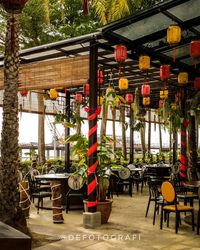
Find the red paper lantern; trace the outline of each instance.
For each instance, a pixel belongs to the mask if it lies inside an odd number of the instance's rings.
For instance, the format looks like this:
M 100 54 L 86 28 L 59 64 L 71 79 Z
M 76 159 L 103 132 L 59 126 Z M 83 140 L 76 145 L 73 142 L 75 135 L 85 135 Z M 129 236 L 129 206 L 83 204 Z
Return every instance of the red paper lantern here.
M 127 58 L 127 50 L 126 46 L 122 45 L 117 45 L 115 48 L 115 60 L 118 62 L 125 62 L 125 61 Z
M 128 95 L 127 93 L 125 97 L 126 103 L 130 104 L 133 103 L 133 98 L 134 100 L 133 95 L 134 94 L 128 93 Z
M 200 57 L 200 40 L 198 41 L 191 41 L 190 46 L 190 56 L 193 57 Z
M 28 95 L 28 91 L 26 90 L 21 90 L 20 93 L 22 97 L 26 97 Z
M 98 84 L 102 84 L 103 82 L 103 71 L 102 70 L 98 70 L 97 75 L 98 80 Z
M 146 97 L 150 95 L 150 85 L 146 84 L 143 84 L 141 89 L 141 93 L 143 97 Z
M 170 66 L 168 65 L 162 65 L 160 68 L 160 77 L 162 81 L 167 81 L 165 80 L 169 79 L 170 75 Z
M 75 97 L 75 101 L 78 103 L 82 103 L 83 97 L 81 93 L 76 93 Z
M 28 0 L 2 0 L 1 3 L 7 12 L 14 13 L 20 13 L 22 10 L 25 4 Z
M 200 77 L 196 77 L 194 81 L 194 89 L 196 90 L 200 90 Z
M 83 87 L 83 91 L 85 95 L 89 95 L 90 86 L 87 82 Z

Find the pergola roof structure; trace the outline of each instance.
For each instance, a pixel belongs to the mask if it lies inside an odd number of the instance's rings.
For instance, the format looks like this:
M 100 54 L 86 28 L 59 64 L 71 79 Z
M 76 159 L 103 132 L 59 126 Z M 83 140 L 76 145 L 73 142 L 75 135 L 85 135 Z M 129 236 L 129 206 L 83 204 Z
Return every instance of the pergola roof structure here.
M 20 52 L 21 63 L 20 74 L 20 88 L 35 91 L 46 91 L 52 88 L 56 88 L 60 89 L 61 94 L 64 98 L 64 89 L 66 88 L 72 93 L 83 90 L 83 85 L 88 81 L 89 73 L 89 60 L 90 42 L 95 39 L 98 46 L 98 65 L 104 70 L 104 83 L 100 88 L 100 92 L 104 92 L 111 83 L 119 93 L 134 92 L 136 86 L 140 88 L 144 80 L 145 74 L 139 70 L 138 63 L 139 55 L 146 54 L 151 57 L 151 67 L 148 73 L 148 80 L 151 87 L 151 103 L 150 108 L 157 108 L 159 100 L 159 92 L 164 86 L 160 79 L 159 70 L 162 63 L 170 64 L 171 68 L 171 73 L 169 81 L 168 79 L 169 98 L 173 101 L 176 92 L 179 87 L 177 83 L 177 76 L 180 71 L 187 71 L 189 74 L 189 84 L 186 86 L 188 98 L 193 97 L 196 93 L 193 88 L 193 83 L 194 77 L 200 74 L 199 69 L 200 59 L 193 60 L 189 54 L 189 45 L 192 40 L 198 40 L 200 37 L 200 7 L 199 0 L 170 0 L 154 6 L 149 9 L 141 11 L 127 18 L 112 23 L 104 27 L 98 32 L 90 34 L 24 50 Z M 124 74 L 129 81 L 129 89 L 125 92 L 120 92 L 118 88 L 118 65 L 114 57 L 114 47 L 120 43 L 126 45 L 128 52 L 128 58 L 124 65 Z M 166 41 L 167 27 L 172 24 L 178 24 L 182 30 L 182 35 L 181 42 L 175 46 L 170 46 Z M 3 75 L 0 71 L 0 88 L 3 89 Z M 3 65 L 3 56 L 0 56 L 0 65 Z M 176 60 L 172 59 L 176 48 Z M 40 111 L 38 107 L 35 107 L 35 111 Z M 53 108 L 50 112 L 54 113 Z M 32 104 L 31 110 L 34 109 Z

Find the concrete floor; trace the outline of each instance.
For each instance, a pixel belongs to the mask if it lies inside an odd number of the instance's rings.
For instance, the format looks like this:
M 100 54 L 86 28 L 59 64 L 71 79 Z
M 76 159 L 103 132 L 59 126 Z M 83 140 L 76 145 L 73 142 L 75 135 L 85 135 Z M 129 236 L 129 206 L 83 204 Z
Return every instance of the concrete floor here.
M 174 226 L 174 220 L 173 216 L 170 216 L 170 224 L 168 229 L 165 224 L 163 230 L 159 230 L 159 216 L 157 216 L 155 225 L 152 224 L 153 206 L 150 207 L 149 215 L 145 219 L 145 213 L 148 197 L 147 186 L 142 194 L 134 192 L 132 198 L 127 195 L 114 196 L 113 203 L 113 209 L 108 224 L 103 225 L 95 229 L 85 229 L 82 224 L 83 218 L 82 211 L 71 211 L 67 214 L 63 210 L 64 220 L 64 224 L 53 224 L 52 219 L 52 210 L 41 210 L 39 215 L 36 214 L 36 210 L 32 208 L 30 219 L 28 219 L 28 225 L 31 231 L 34 232 L 62 238 L 60 240 L 34 249 L 41 250 L 70 250 L 76 249 L 94 250 L 127 249 L 152 250 L 156 249 L 163 250 L 189 250 L 187 249 L 194 250 L 200 249 L 200 236 L 196 235 L 196 229 L 193 233 L 191 226 L 187 224 L 182 220 L 182 224 L 179 229 L 179 232 L 176 236 Z

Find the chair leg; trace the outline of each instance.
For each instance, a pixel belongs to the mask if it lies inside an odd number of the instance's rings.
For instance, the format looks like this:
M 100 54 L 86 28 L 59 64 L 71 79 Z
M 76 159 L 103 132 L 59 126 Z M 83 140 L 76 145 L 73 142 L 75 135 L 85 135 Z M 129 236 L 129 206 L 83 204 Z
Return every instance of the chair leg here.
M 148 202 L 148 203 L 146 211 L 146 213 L 145 217 L 147 217 L 149 209 L 151 198 L 150 196 Z
M 130 183 L 129 186 L 129 196 L 132 197 L 132 183 Z
M 160 229 L 164 228 L 163 227 L 163 208 L 161 208 L 161 212 L 160 221 Z
M 175 219 L 175 229 L 176 235 L 178 233 L 179 221 L 179 216 L 180 216 L 178 212 L 176 212 Z
M 197 235 L 199 235 L 200 221 L 200 209 L 198 210 L 197 223 Z
M 195 231 L 194 216 L 194 210 L 191 212 L 192 216 L 192 231 Z M 198 227 L 198 222 L 197 225 Z
M 38 201 L 37 214 L 39 214 L 39 207 L 40 201 L 40 197 L 38 197 Z
M 157 205 L 158 207 L 156 200 L 155 202 L 154 210 L 153 221 L 153 225 L 155 225 L 155 221 L 156 217 Z
M 167 212 L 166 214 L 167 218 L 167 227 L 169 227 L 169 214 L 171 213 Z

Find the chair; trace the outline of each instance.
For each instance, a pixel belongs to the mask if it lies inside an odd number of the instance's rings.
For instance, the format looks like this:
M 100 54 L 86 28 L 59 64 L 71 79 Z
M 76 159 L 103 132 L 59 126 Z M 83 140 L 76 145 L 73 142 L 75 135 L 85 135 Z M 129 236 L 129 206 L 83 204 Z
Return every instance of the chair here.
M 174 186 L 171 182 L 167 181 L 163 182 L 161 187 L 161 191 L 163 198 L 163 202 L 161 212 L 160 225 L 160 229 L 164 228 L 163 227 L 163 214 L 165 211 L 168 215 L 167 224 L 168 227 L 169 223 L 169 215 L 171 212 L 175 213 L 175 232 L 178 233 L 178 229 L 180 221 L 180 213 L 183 212 L 190 212 L 192 216 L 192 229 L 194 232 L 194 211 L 193 207 L 184 205 L 179 205 L 177 201 L 177 197 L 176 192 Z M 173 202 L 175 204 L 171 205 L 166 205 L 165 206 L 164 201 L 171 203 Z
M 52 194 L 51 193 L 50 191 L 45 191 L 42 189 L 41 188 L 41 184 L 39 180 L 35 180 L 29 179 L 29 182 L 30 198 L 33 202 L 34 204 L 34 199 L 37 198 L 38 200 L 37 208 L 37 212 L 39 215 L 40 202 L 41 204 L 41 208 L 43 208 L 43 198 L 45 198 L 49 197 L 51 199 Z
M 122 191 L 123 192 L 125 187 L 128 187 L 128 190 L 129 196 L 133 197 L 132 196 L 132 182 L 131 173 L 129 169 L 125 167 L 121 168 L 118 172 L 118 178 L 116 182 L 116 192 L 117 196 L 119 195 L 119 191 Z M 121 186 L 121 190 L 120 188 Z
M 82 177 L 83 176 L 76 174 L 78 175 L 71 175 L 68 179 L 68 183 L 69 189 L 66 195 L 66 212 L 67 214 L 70 209 L 83 209 L 83 200 L 87 198 L 87 186 Z M 71 207 L 72 203 L 72 200 L 75 199 L 76 201 L 76 206 Z
M 149 197 L 146 212 L 145 218 L 146 216 L 147 218 L 150 205 L 151 202 L 154 202 L 154 210 L 153 221 L 153 225 L 155 224 L 156 214 L 156 212 L 159 212 L 159 206 L 161 206 L 163 201 L 163 199 L 160 192 L 159 187 L 161 186 L 162 182 L 162 180 L 160 179 L 154 179 L 150 178 L 148 182 L 149 190 Z

